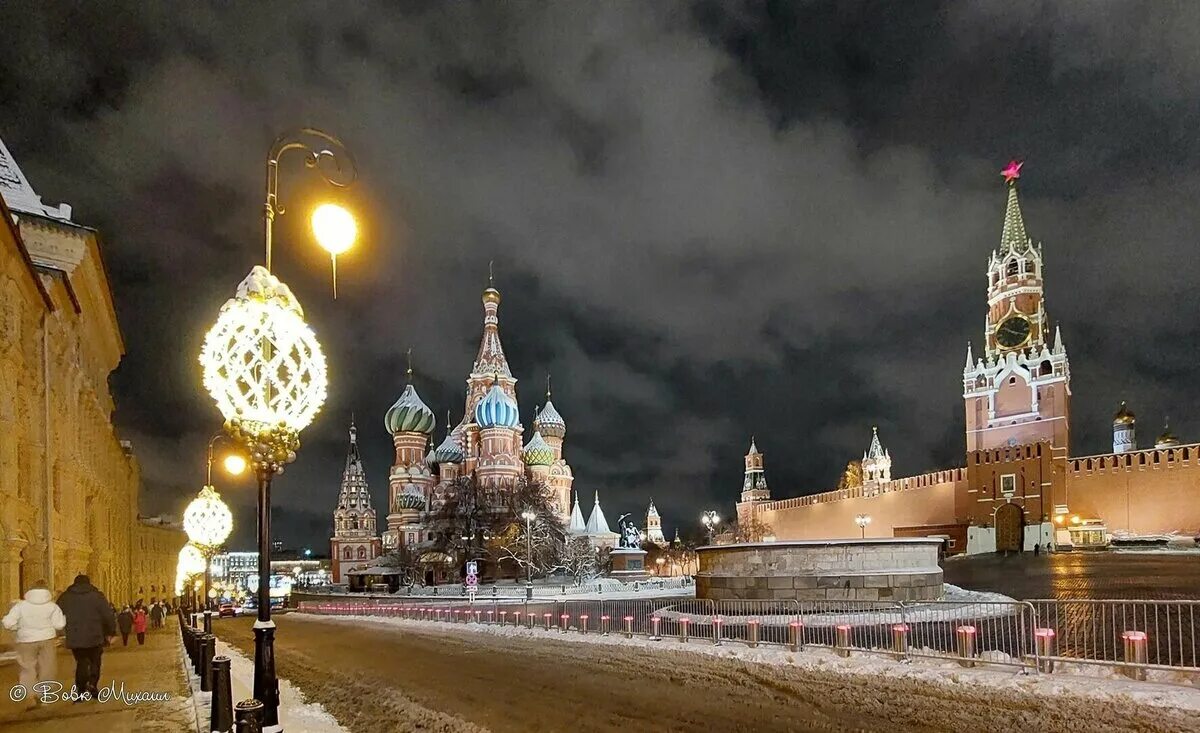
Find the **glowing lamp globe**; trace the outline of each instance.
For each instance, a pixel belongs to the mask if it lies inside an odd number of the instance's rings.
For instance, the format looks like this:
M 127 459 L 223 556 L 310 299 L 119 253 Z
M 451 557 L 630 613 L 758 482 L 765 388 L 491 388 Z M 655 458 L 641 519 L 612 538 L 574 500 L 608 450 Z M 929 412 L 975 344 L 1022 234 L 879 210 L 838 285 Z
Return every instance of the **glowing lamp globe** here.
M 225 418 L 227 432 L 248 449 L 253 469 L 278 472 L 295 458 L 299 432 L 311 423 L 326 399 L 327 381 L 326 361 L 319 343 L 303 318 L 303 311 L 288 287 L 261 266 L 255 266 L 239 286 L 236 295 L 222 306 L 218 319 L 206 335 L 200 356 L 204 385 Z
M 338 205 L 326 203 L 316 208 L 313 212 L 311 219 L 311 224 L 314 235 L 321 247 L 334 256 L 340 255 L 349 250 L 355 241 L 357 234 L 357 225 L 353 216 L 344 208 Z
M 177 568 L 177 577 L 186 578 L 203 573 L 205 568 L 205 561 L 202 553 L 197 547 L 191 544 L 187 544 L 179 552 Z
M 227 505 L 221 500 L 220 496 L 212 486 L 205 486 L 185 510 L 183 520 L 183 527 L 191 543 L 203 551 L 212 552 L 226 541 L 232 530 L 232 515 Z
M 240 475 L 246 470 L 246 460 L 239 454 L 235 453 L 231 453 L 224 458 L 223 465 L 226 472 L 230 475 L 235 476 Z

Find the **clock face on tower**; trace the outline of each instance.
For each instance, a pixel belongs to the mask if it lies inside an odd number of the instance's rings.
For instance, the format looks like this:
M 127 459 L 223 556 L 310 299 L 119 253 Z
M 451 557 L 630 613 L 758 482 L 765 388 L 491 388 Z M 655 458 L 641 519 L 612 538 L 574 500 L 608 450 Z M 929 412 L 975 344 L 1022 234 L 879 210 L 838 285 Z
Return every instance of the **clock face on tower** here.
M 1022 346 L 1029 339 L 1031 332 L 1031 325 L 1028 319 L 1020 315 L 1013 315 L 1001 322 L 995 332 L 996 341 L 1001 347 L 1010 349 Z

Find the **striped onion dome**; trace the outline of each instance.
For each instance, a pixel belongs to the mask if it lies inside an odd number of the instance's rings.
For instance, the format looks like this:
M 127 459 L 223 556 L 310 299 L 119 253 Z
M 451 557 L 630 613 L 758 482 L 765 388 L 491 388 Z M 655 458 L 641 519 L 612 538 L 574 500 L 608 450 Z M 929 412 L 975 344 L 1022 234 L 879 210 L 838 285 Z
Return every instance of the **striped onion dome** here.
M 500 427 L 505 428 L 515 428 L 520 424 L 518 406 L 504 391 L 498 384 L 494 384 L 474 408 L 474 421 L 482 428 Z
M 415 493 L 403 492 L 397 498 L 396 503 L 398 509 L 423 510 L 425 506 L 425 501 L 423 497 Z
M 562 438 L 565 436 L 566 428 L 565 422 L 554 406 L 552 402 L 548 400 L 546 404 L 535 418 L 534 425 L 535 430 L 539 432 L 545 437 Z
M 463 450 L 456 440 L 453 433 L 447 435 L 443 441 L 433 453 L 433 462 L 439 464 L 447 463 L 454 464 L 460 463 L 465 459 L 465 454 Z
M 400 397 L 389 409 L 385 416 L 385 425 L 391 435 L 402 432 L 413 432 L 429 434 L 433 431 L 436 421 L 432 412 L 420 398 L 412 384 L 408 384 Z
M 539 432 L 535 431 L 532 437 L 524 447 L 523 452 L 523 460 L 526 465 L 537 466 L 548 466 L 554 461 L 554 454 L 553 450 L 544 440 Z

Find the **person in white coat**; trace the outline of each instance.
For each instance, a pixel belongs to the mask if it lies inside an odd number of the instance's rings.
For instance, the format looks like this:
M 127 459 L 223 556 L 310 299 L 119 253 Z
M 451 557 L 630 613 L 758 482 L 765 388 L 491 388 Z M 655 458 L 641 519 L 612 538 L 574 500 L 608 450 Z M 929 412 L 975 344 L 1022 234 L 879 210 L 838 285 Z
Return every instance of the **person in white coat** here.
M 56 676 L 55 643 L 57 633 L 66 627 L 66 619 L 61 609 L 54 601 L 44 582 L 38 581 L 26 592 L 23 600 L 16 602 L 2 620 L 4 628 L 15 633 L 16 651 L 20 669 L 18 682 L 30 692 L 29 699 L 36 699 L 32 687 L 39 682 L 54 680 Z

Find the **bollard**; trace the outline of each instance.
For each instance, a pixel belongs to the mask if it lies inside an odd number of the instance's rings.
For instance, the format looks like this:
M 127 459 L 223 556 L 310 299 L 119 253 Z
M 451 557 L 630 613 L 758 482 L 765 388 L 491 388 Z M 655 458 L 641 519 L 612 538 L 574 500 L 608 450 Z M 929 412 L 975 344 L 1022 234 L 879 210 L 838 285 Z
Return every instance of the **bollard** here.
M 205 638 L 201 635 L 197 634 L 194 644 L 195 650 L 192 667 L 195 674 L 199 676 L 201 672 L 201 666 L 204 653 L 204 646 L 206 642 Z
M 632 638 L 633 634 L 633 628 L 632 628 L 634 617 L 628 615 L 623 617 L 626 638 Z
M 748 644 L 750 648 L 755 648 L 758 646 L 760 633 L 759 620 L 751 620 L 748 622 L 749 630 L 749 637 Z
M 551 630 L 551 621 L 553 614 L 549 612 L 545 612 L 543 615 L 544 625 L 544 630 L 549 631 Z
M 212 692 L 210 706 L 210 726 L 209 730 L 215 733 L 231 733 L 233 728 L 233 708 L 231 688 L 230 666 L 231 662 L 230 658 L 225 656 L 217 656 L 212 661 Z
M 661 620 L 659 616 L 655 615 L 651 617 L 652 630 L 649 639 L 652 640 L 661 640 L 660 630 Z
M 494 610 L 488 610 L 487 613 L 488 618 L 487 623 L 492 625 L 494 622 Z
M 721 628 L 724 621 L 719 617 L 714 617 L 712 625 L 713 629 L 713 645 L 721 645 Z
M 190 627 L 184 626 L 182 628 L 182 636 L 185 649 L 189 662 L 194 661 L 193 638 Z
M 569 614 L 564 613 L 560 615 L 560 623 L 559 627 L 560 633 L 566 633 L 568 629 L 569 623 Z
M 463 619 L 463 613 L 462 609 L 455 609 L 454 612 L 454 619 L 453 619 L 455 623 L 466 623 Z
M 678 625 L 678 634 L 680 642 L 688 642 L 689 638 L 689 631 L 690 619 L 686 618 L 680 618 Z
M 202 692 L 212 692 L 212 662 L 215 652 L 215 637 L 210 634 L 204 634 L 201 650 L 200 688 Z
M 526 613 L 527 628 L 533 629 L 535 625 L 535 613 L 531 611 Z
M 234 708 L 235 727 L 236 733 L 262 733 L 264 709 L 263 703 L 255 699 L 247 699 L 237 703 Z
M 439 622 L 441 621 L 442 609 L 438 608 L 434 609 L 435 616 L 435 620 Z
M 910 629 L 908 625 L 903 623 L 898 623 L 891 626 L 892 650 L 895 659 L 902 660 L 907 657 L 908 649 L 908 638 Z
M 502 609 L 499 613 L 499 622 L 502 626 L 506 623 L 507 611 Z
M 610 616 L 606 614 L 600 616 L 601 623 L 600 630 L 602 635 L 608 635 L 609 631 L 609 626 Z
M 1148 663 L 1147 635 L 1144 631 L 1130 630 L 1122 633 L 1122 638 L 1124 642 L 1124 661 L 1128 664 L 1144 665 Z M 1125 666 L 1121 669 L 1125 676 L 1141 681 L 1146 680 L 1146 671 L 1144 667 Z
M 477 609 L 474 612 L 474 619 L 476 624 L 481 624 L 481 610 Z
M 514 611 L 514 623 L 516 626 L 520 626 L 522 613 L 521 611 Z
M 579 617 L 579 629 L 581 634 L 586 634 L 588 630 L 588 621 L 589 617 L 588 614 L 581 614 Z
M 842 657 L 850 657 L 851 635 L 852 627 L 848 624 L 842 624 L 835 627 L 836 636 L 835 641 L 836 654 Z
M 1055 655 L 1054 643 L 1055 635 L 1055 631 L 1050 628 L 1035 628 L 1035 636 L 1036 652 L 1038 659 L 1038 671 L 1045 673 L 1052 673 L 1054 668 L 1054 660 L 1050 658 Z
M 958 654 L 961 659 L 959 665 L 965 667 L 971 667 L 975 666 L 974 658 L 976 651 L 976 628 L 973 626 L 959 626 L 957 629 L 957 636 Z
M 789 622 L 789 644 L 791 652 L 798 652 L 802 650 L 803 646 L 803 625 L 800 621 Z

